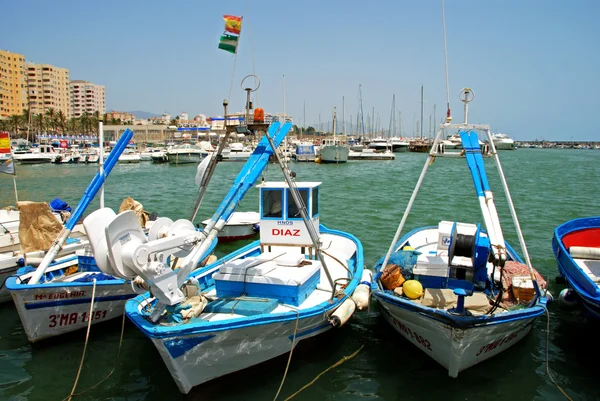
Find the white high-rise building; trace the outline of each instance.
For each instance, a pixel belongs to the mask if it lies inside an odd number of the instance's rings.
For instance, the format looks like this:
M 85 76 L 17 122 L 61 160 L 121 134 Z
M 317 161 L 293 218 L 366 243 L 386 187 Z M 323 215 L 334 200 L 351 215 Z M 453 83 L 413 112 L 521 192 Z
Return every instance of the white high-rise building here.
M 74 80 L 70 82 L 71 106 L 71 113 L 72 117 L 80 117 L 83 113 L 87 113 L 89 115 L 94 115 L 97 111 L 101 118 L 106 112 L 105 87 L 88 81 L 80 80 Z

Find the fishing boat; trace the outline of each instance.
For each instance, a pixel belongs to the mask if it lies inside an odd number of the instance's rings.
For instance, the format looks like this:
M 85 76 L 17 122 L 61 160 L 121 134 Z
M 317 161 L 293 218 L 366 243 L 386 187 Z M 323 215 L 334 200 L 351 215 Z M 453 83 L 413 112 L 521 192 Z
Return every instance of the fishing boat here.
M 97 173 L 77 207 L 48 251 L 41 254 L 43 258 L 37 267 L 29 265 L 18 270 L 16 274 L 6 279 L 6 285 L 13 299 L 29 341 L 34 342 L 66 333 L 123 315 L 125 301 L 135 296 L 139 290 L 130 281 L 99 270 L 96 259 L 92 254 L 89 246 L 74 253 L 70 252 L 74 246 L 67 240 L 77 236 L 78 226 L 76 224 L 114 166 L 134 133 L 127 129 L 106 160 L 102 171 Z M 161 218 L 161 224 L 154 224 L 148 235 L 162 238 L 169 235 L 169 226 L 181 227 L 181 223 L 173 222 L 166 218 Z M 87 217 L 84 221 L 83 226 L 87 235 L 87 245 L 95 246 L 91 240 L 101 232 L 94 232 L 90 237 L 90 231 L 86 225 Z M 188 241 L 190 234 L 186 238 L 180 239 L 175 236 L 170 237 L 171 243 Z M 208 241 L 207 252 L 211 251 L 217 243 Z M 111 214 L 104 212 L 102 218 L 108 220 Z M 140 224 L 134 211 L 130 211 L 136 220 Z
M 452 125 L 449 119 L 441 126 L 387 253 L 377 262 L 371 289 L 385 320 L 404 337 L 448 370 L 449 376 L 456 378 L 460 372 L 509 348 L 529 333 L 535 319 L 546 311 L 547 295 L 542 277 L 532 268 L 527 250 L 499 158 L 492 144 L 492 151 L 523 253 L 523 258 L 505 241 L 494 199 L 486 174 L 477 132 L 482 130 L 489 139 L 491 135 L 489 125 L 471 124 L 467 122 L 467 105 L 471 90 L 464 88 L 461 99 L 465 104 L 465 123 Z M 484 225 L 442 220 L 438 225 L 413 229 L 398 241 L 429 166 L 435 159 L 435 150 L 445 130 L 458 129 L 468 166 L 472 176 L 484 221 Z M 449 190 L 454 184 L 448 178 Z
M 158 280 L 152 276 L 155 270 L 143 265 L 147 259 L 130 258 L 141 249 L 154 249 L 155 244 L 132 241 L 121 248 L 119 241 L 106 244 L 102 252 L 111 254 L 110 263 L 141 275 L 151 287 L 151 293 L 137 297 L 126 304 L 127 317 L 154 343 L 181 392 L 188 393 L 192 387 L 229 373 L 243 369 L 292 351 L 299 341 L 320 334 L 344 323 L 354 311 L 354 303 L 350 297 L 362 278 L 363 262 L 361 244 L 354 236 L 320 226 L 319 182 L 295 182 L 285 169 L 286 182 L 264 182 L 258 185 L 261 217 L 260 239 L 226 256 L 216 263 L 190 273 L 189 266 L 205 246 L 204 242 L 198 243 L 183 260 L 177 274 Z M 202 234 L 203 238 L 214 238 L 222 228 L 240 200 L 261 175 L 275 149 L 279 146 L 293 124 L 273 122 L 238 175 L 232 187 Z M 111 238 L 120 238 L 127 232 L 130 238 L 142 238 L 119 216 L 105 228 Z M 102 260 L 97 247 L 93 254 Z
M 553 249 L 558 265 L 559 273 L 564 278 L 568 288 L 561 293 L 559 299 L 567 301 L 568 303 L 579 300 L 589 314 L 596 319 L 600 318 L 600 216 L 575 219 L 562 224 L 555 229 L 552 244 Z
M 314 162 L 316 157 L 315 147 L 312 143 L 308 142 L 302 142 L 297 144 L 293 153 L 291 157 L 296 162 Z
M 218 237 L 219 242 L 230 242 L 238 240 L 247 239 L 254 237 L 258 233 L 260 220 L 260 214 L 257 212 L 234 212 L 230 217 L 221 231 L 219 232 Z M 205 227 L 210 223 L 211 219 L 207 219 L 201 222 Z

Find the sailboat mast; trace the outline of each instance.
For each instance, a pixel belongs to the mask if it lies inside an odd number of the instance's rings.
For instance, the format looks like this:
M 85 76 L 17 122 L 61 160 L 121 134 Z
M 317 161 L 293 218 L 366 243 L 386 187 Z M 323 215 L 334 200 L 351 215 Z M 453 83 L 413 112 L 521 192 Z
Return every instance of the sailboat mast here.
M 393 122 L 393 137 L 396 137 L 397 132 L 397 128 L 395 114 L 395 94 L 393 94 L 392 110 Z
M 423 139 L 423 92 L 423 86 L 421 86 L 421 106 L 420 125 L 420 139 Z
M 360 108 L 360 112 L 362 131 L 362 133 L 363 141 L 365 136 L 364 119 L 363 109 L 362 98 L 361 85 L 359 83 L 359 92 Z
M 343 135 L 346 136 L 346 129 L 345 112 L 345 99 L 343 96 L 342 100 L 343 106 Z

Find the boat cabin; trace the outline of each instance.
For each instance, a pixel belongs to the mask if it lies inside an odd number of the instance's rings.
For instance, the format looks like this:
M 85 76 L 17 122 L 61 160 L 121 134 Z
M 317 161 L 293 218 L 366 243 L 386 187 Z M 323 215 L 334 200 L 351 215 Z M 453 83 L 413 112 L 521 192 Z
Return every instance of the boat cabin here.
M 308 230 L 304 223 L 300 210 L 294 201 L 292 194 L 286 182 L 266 182 L 257 186 L 260 192 L 260 239 L 262 247 L 275 245 L 309 247 L 313 246 Z M 322 182 L 295 182 L 299 195 L 306 207 L 308 219 L 313 226 L 317 234 L 319 233 L 319 187 Z

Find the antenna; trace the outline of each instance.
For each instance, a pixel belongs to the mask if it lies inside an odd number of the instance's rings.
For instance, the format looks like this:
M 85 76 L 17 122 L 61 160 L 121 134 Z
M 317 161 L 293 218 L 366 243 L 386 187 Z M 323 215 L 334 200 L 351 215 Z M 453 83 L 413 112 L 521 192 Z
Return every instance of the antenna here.
M 468 103 L 472 102 L 474 99 L 474 92 L 469 88 L 463 88 L 459 94 L 459 98 L 464 104 L 464 125 L 468 124 Z

